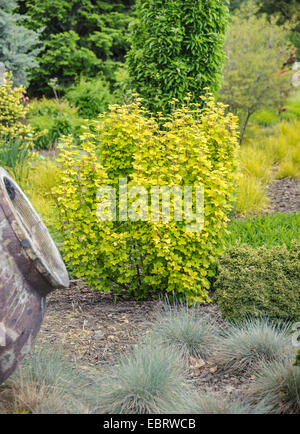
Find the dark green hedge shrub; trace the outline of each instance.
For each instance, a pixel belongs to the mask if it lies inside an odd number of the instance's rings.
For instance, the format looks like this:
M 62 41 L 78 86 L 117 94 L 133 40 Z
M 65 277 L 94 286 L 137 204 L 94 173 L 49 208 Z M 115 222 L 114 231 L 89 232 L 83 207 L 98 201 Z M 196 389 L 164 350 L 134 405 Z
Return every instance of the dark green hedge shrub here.
M 300 244 L 294 242 L 289 250 L 284 246 L 278 246 L 268 249 L 264 247 L 252 248 L 248 246 L 234 247 L 230 248 L 220 261 L 219 268 L 219 274 L 214 286 L 216 290 L 214 301 L 219 307 L 223 316 L 230 320 L 241 320 L 247 316 L 267 316 L 275 320 L 287 320 L 300 321 Z

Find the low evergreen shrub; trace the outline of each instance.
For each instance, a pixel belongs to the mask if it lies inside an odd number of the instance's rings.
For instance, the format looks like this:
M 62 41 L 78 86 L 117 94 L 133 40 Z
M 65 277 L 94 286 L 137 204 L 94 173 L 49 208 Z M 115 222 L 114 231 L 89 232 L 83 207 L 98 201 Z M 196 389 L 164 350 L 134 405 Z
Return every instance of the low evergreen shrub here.
M 276 246 L 269 248 L 263 247 L 253 248 L 246 245 L 242 246 L 236 246 L 229 248 L 224 256 L 220 259 L 219 268 L 219 274 L 214 286 L 216 290 L 214 300 L 219 307 L 223 316 L 230 320 L 242 320 L 249 316 L 258 317 L 266 316 L 274 320 L 280 321 L 285 320 L 300 321 L 300 243 L 293 242 L 289 250 L 284 246 Z

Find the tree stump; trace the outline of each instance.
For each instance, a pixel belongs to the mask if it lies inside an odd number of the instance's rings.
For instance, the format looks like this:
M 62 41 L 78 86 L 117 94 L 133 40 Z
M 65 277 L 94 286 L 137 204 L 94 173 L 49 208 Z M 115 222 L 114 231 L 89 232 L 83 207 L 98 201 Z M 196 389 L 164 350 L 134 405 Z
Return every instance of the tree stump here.
M 0 385 L 13 373 L 19 363 L 30 350 L 38 332 L 44 316 L 46 295 L 56 288 L 67 288 L 69 284 L 69 277 L 62 259 L 46 227 L 21 189 L 5 170 L 0 167 Z

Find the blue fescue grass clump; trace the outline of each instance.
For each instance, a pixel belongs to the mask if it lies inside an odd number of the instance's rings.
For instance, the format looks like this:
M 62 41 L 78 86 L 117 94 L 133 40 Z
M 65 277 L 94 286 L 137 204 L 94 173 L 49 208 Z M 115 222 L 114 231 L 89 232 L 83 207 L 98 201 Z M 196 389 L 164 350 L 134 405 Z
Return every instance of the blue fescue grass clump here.
M 251 373 L 255 369 L 263 362 L 270 362 L 276 360 L 282 360 L 287 354 L 292 353 L 292 345 L 290 335 L 290 324 L 280 325 L 271 322 L 267 319 L 249 319 L 244 322 L 232 324 L 229 328 L 224 331 L 220 337 L 216 340 L 214 356 L 214 360 L 218 366 L 227 371 L 235 373 Z
M 221 393 L 205 392 L 200 392 L 197 397 L 194 401 L 190 403 L 190 414 L 267 414 L 271 408 L 262 401 L 254 405 L 250 405 L 252 404 L 246 400 L 241 401 L 241 400 L 234 398 L 228 394 Z
M 271 364 L 266 362 L 261 365 L 256 375 L 256 379 L 253 383 L 249 391 L 249 396 L 255 401 L 259 401 L 264 400 L 271 409 L 271 413 L 288 414 L 294 413 L 299 414 L 300 410 L 300 368 L 297 366 L 293 366 L 294 357 L 286 357 L 286 359 L 274 361 Z
M 247 244 L 253 247 L 282 245 L 285 244 L 290 250 L 293 239 L 300 243 L 300 212 L 295 213 L 278 213 L 266 215 L 262 215 L 254 218 L 249 218 L 245 220 L 234 220 L 229 223 L 228 230 L 229 232 L 226 239 L 226 243 L 228 247 L 238 244 Z
M 172 306 L 165 304 L 163 311 L 158 313 L 151 325 L 151 335 L 154 340 L 167 347 L 173 347 L 180 351 L 187 360 L 190 356 L 206 358 L 210 355 L 216 338 L 219 332 L 219 328 L 216 322 L 213 321 L 212 318 L 200 311 L 197 305 L 190 307 L 183 304 L 175 304 Z
M 53 350 L 47 347 L 44 347 L 34 351 L 28 355 L 23 363 L 9 381 L 13 396 L 12 400 L 16 411 L 37 414 L 64 414 L 92 413 L 92 408 L 95 404 L 95 400 L 93 387 L 94 383 L 94 376 L 90 375 L 86 372 L 75 367 L 64 354 L 62 350 L 58 349 Z
M 187 403 L 191 400 L 194 393 L 185 376 L 183 361 L 178 352 L 170 348 L 152 344 L 141 344 L 136 346 L 131 354 L 121 357 L 117 365 L 107 368 L 103 376 L 97 393 L 98 405 L 97 411 L 101 413 L 110 414 L 142 414 L 165 413 L 167 408 L 172 408 L 176 407 L 178 413 L 187 413 L 186 409 Z

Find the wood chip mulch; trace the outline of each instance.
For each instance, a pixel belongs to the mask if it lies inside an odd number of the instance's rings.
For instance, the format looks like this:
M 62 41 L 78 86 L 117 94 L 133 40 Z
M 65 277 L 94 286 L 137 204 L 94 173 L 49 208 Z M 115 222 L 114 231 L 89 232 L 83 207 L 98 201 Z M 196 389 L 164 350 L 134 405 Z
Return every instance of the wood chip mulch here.
M 280 180 L 274 180 L 272 184 L 268 188 L 267 194 L 271 201 L 271 212 L 295 212 L 300 211 L 300 180 L 292 179 L 282 179 Z
M 91 290 L 84 282 L 79 281 L 71 283 L 70 289 L 55 291 L 47 297 L 47 305 L 45 317 L 37 341 L 37 345 L 42 345 L 63 347 L 75 362 L 79 364 L 99 366 L 104 363 L 115 361 L 123 353 L 140 337 L 147 332 L 147 328 L 143 324 L 153 317 L 162 304 L 159 300 L 141 301 L 135 301 L 119 296 L 115 300 L 110 293 L 105 293 Z

